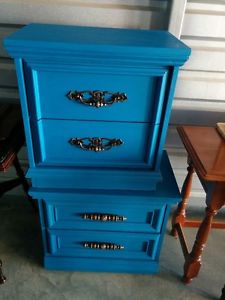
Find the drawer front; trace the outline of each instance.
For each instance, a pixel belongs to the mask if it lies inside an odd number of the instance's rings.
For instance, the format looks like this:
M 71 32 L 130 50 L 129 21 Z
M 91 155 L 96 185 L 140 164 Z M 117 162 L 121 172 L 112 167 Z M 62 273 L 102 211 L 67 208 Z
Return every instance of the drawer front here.
M 93 257 L 100 258 L 113 258 L 136 259 L 141 259 L 146 260 L 155 258 L 160 235 L 148 234 L 136 234 L 115 232 L 81 231 L 47 230 L 47 238 L 49 246 L 49 250 L 50 254 L 61 256 L 65 256 L 84 257 L 89 258 Z
M 115 70 L 108 73 L 103 70 L 98 72 L 89 73 L 88 71 L 80 72 L 47 71 L 38 71 L 35 77 L 36 89 L 35 89 L 37 105 L 36 112 L 38 119 L 45 118 L 88 120 L 99 120 L 120 121 L 157 123 L 162 109 L 162 104 L 165 92 L 167 77 L 167 72 L 165 69 L 148 71 L 148 74 L 136 75 L 132 74 L 132 69 L 125 74 L 120 75 L 120 71 Z M 99 93 L 92 94 L 93 91 L 100 91 L 105 93 L 99 99 Z M 120 96 L 125 94 L 127 99 L 121 99 L 116 96 L 118 92 Z M 72 90 L 72 100 L 68 95 Z M 100 102 L 103 106 L 98 107 Z
M 137 231 L 141 232 L 160 233 L 164 217 L 166 206 L 162 204 L 152 201 L 146 205 L 141 205 L 138 203 L 140 199 L 137 198 L 137 203 L 135 204 L 124 203 L 124 196 L 116 196 L 120 198 L 120 203 L 113 203 L 113 197 L 101 195 L 95 196 L 90 195 L 84 196 L 80 196 L 74 195 L 73 201 L 68 201 L 67 196 L 62 196 L 60 201 L 55 200 L 43 201 L 44 210 L 48 227 L 52 229 L 68 229 L 91 230 L 104 230 L 137 232 Z
M 150 126 L 146 123 L 95 122 L 48 120 L 40 120 L 38 122 L 40 145 L 40 150 L 41 154 L 36 157 L 37 162 L 47 165 L 62 166 L 81 166 L 94 167 L 98 166 L 111 167 L 151 167 L 153 163 L 157 132 L 160 126 Z M 97 138 L 101 139 L 97 143 Z M 112 142 L 116 140 L 114 144 Z

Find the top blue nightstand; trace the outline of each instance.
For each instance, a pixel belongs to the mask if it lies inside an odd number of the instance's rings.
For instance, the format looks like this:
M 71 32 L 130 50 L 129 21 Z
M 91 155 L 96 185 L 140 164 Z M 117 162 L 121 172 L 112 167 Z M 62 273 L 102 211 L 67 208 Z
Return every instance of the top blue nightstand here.
M 47 187 L 65 187 L 100 188 L 146 190 L 152 190 L 161 178 L 159 170 L 168 124 L 178 69 L 187 59 L 191 50 L 168 32 L 159 31 L 80 27 L 38 24 L 30 24 L 4 40 L 5 46 L 16 62 L 22 107 L 26 133 L 30 165 L 29 176 L 33 177 L 33 186 L 46 187 L 46 174 L 52 178 Z M 63 182 L 58 177 L 59 171 L 66 178 Z M 105 178 L 114 184 L 105 185 Z

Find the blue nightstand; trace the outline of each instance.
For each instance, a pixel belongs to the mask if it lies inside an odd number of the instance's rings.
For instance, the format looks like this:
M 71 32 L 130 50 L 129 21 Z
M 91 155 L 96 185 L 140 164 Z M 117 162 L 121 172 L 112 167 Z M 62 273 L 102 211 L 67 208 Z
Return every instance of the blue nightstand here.
M 32 181 L 31 195 L 38 199 L 45 252 L 44 263 L 47 268 L 58 269 L 152 273 L 157 271 L 160 250 L 171 203 L 179 201 L 179 192 L 166 154 L 163 150 L 177 76 L 179 68 L 189 57 L 191 50 L 168 32 L 160 31 L 117 29 L 34 24 L 30 24 L 5 39 L 5 47 L 14 59 L 16 65 L 29 159 L 29 170 L 27 175 Z

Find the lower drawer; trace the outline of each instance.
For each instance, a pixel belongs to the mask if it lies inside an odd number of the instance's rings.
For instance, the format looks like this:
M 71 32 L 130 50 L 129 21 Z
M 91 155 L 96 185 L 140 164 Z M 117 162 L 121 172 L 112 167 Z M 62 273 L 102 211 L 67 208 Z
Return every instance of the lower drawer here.
M 140 259 L 138 260 L 154 259 L 157 253 L 160 235 L 148 234 L 144 234 L 113 232 L 82 231 L 51 230 L 47 230 L 46 234 L 47 234 L 48 247 L 49 253 L 55 256 L 66 256 L 94 258 Z
M 50 120 L 46 119 L 38 121 L 39 139 L 40 137 L 40 151 L 39 160 L 36 154 L 36 160 L 40 165 L 57 166 L 108 167 L 124 167 L 149 168 L 153 167 L 157 135 L 159 129 L 159 125 L 154 126 L 147 123 L 106 122 L 65 120 Z

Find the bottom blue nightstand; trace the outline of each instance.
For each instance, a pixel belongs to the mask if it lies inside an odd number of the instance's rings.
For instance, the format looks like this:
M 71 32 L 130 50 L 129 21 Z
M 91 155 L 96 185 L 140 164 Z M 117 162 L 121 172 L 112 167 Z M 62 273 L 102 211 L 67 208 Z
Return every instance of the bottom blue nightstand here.
M 167 154 L 164 151 L 161 167 L 163 181 L 158 184 L 155 191 L 147 192 L 141 191 L 137 192 L 108 190 L 87 190 L 31 188 L 30 193 L 34 198 L 38 199 L 44 248 L 44 266 L 49 269 L 60 270 L 94 271 L 136 273 L 154 273 L 158 271 L 160 252 L 171 205 L 180 201 L 180 195 Z

